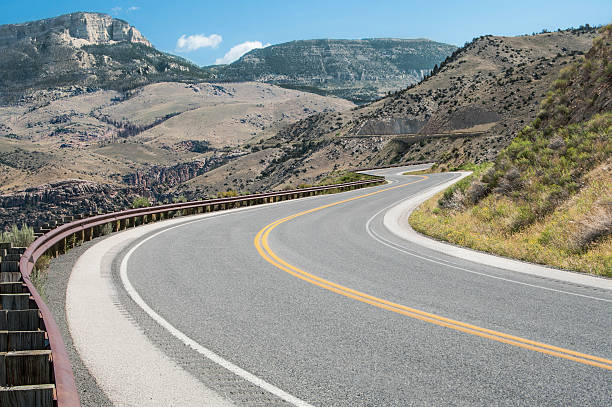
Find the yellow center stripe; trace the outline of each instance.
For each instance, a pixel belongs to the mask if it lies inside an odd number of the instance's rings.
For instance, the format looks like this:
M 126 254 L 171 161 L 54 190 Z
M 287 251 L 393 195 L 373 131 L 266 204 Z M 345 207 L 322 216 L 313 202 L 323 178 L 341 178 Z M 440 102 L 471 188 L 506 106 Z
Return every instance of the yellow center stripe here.
M 395 303 L 340 285 L 309 273 L 288 263 L 273 252 L 268 243 L 268 238 L 271 231 L 281 224 L 301 216 L 344 203 L 371 196 L 419 182 L 429 177 L 420 175 L 421 179 L 335 202 L 300 212 L 272 222 L 260 230 L 255 237 L 254 244 L 259 254 L 268 262 L 278 268 L 296 277 L 315 285 L 346 297 L 406 316 L 437 325 L 500 342 L 593 366 L 605 369 L 612 370 L 612 360 L 607 359 L 570 350 L 469 324 Z

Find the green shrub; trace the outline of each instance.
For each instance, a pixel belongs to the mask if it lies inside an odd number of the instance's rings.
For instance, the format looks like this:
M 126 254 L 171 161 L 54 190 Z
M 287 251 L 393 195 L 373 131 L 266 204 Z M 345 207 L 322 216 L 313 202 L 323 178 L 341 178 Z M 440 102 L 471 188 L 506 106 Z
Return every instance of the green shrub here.
M 33 228 L 30 227 L 23 223 L 20 229 L 17 225 L 13 225 L 9 231 L 2 232 L 0 235 L 0 241 L 10 243 L 15 247 L 27 247 L 35 240 Z
M 149 207 L 150 205 L 148 198 L 139 196 L 134 198 L 132 204 L 132 208 L 134 209 L 138 208 Z
M 101 235 L 104 236 L 109 234 L 113 232 L 113 225 L 110 223 L 106 223 L 101 229 Z
M 352 182 L 356 181 L 367 180 L 371 180 L 379 178 L 374 176 L 358 173 L 347 171 L 333 171 L 327 175 L 318 185 L 321 186 Z

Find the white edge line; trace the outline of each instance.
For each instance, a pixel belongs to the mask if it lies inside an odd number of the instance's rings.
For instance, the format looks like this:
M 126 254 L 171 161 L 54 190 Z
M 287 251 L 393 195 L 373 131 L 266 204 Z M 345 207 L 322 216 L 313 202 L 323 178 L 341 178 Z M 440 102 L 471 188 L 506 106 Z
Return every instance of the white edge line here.
M 167 228 L 152 235 L 141 241 L 128 251 L 120 265 L 120 277 L 124 287 L 134 302 L 141 308 L 156 322 L 163 327 L 175 337 L 194 350 L 205 357 L 247 381 L 280 398 L 295 406 L 302 407 L 314 407 L 302 400 L 284 391 L 234 364 L 201 345 L 176 328 L 156 312 L 142 299 L 129 280 L 127 273 L 127 264 L 130 257 L 142 244 L 155 237 L 170 230 L 207 219 L 212 219 L 213 217 L 196 220 Z M 227 214 L 216 216 L 214 218 L 227 215 Z
M 366 231 L 373 239 L 384 245 L 411 256 L 437 264 L 449 267 L 470 273 L 490 278 L 549 291 L 571 295 L 600 301 L 612 303 L 612 300 L 566 291 L 528 283 L 475 271 L 455 265 L 448 261 L 428 257 L 417 254 L 407 250 L 377 234 L 371 227 L 371 221 L 382 213 L 395 206 L 401 205 L 403 202 L 414 199 L 415 195 L 400 200 L 384 208 L 372 216 L 366 223 Z M 470 174 L 469 172 L 464 175 L 452 180 L 447 182 L 443 182 L 433 185 L 422 193 L 435 189 L 444 183 L 446 189 L 446 183 L 451 184 L 457 182 Z M 557 280 L 550 279 L 552 283 Z M 537 274 L 536 277 L 543 277 Z M 492 266 L 498 269 L 499 267 Z
M 366 225 L 366 229 L 369 235 L 375 240 L 384 245 L 408 255 L 414 257 L 437 264 L 463 271 L 473 274 L 512 283 L 555 292 L 606 302 L 612 302 L 612 300 L 561 290 L 523 282 L 476 271 L 453 265 L 446 261 L 439 259 L 434 259 L 411 252 L 403 248 L 399 247 L 394 243 L 382 237 L 372 230 L 370 223 L 371 221 L 383 211 L 381 211 L 368 220 Z M 395 204 L 394 204 L 382 210 L 384 211 Z

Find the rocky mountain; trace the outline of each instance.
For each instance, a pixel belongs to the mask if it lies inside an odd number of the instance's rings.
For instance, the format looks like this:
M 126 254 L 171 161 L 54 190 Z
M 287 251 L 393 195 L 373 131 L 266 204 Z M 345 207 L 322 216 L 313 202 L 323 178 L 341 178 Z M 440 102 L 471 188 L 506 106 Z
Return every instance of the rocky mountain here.
M 17 43 L 23 44 L 27 42 L 35 43 L 48 40 L 54 35 L 59 43 L 78 45 L 107 44 L 125 41 L 133 43 L 139 43 L 152 47 L 151 43 L 136 29 L 123 20 L 115 19 L 105 14 L 91 13 L 74 13 L 52 18 L 19 24 L 12 24 L 0 26 L 0 46 L 13 46 Z
M 0 104 L 14 103 L 39 91 L 64 87 L 127 91 L 151 83 L 175 81 L 195 83 L 203 81 L 232 82 L 258 81 L 325 95 L 333 95 L 359 102 L 370 101 L 419 81 L 454 50 L 454 46 L 422 39 L 410 40 L 397 39 L 321 40 L 295 41 L 252 51 L 230 65 L 206 67 L 199 67 L 184 59 L 158 51 L 137 29 L 126 22 L 100 13 L 78 12 L 44 20 L 0 26 L 0 70 L 4 73 L 0 78 Z
M 538 110 L 537 101 L 546 93 L 560 69 L 583 58 L 596 33 L 588 28 L 516 37 L 483 36 L 454 51 L 429 74 L 408 63 L 410 43 L 423 62 L 428 54 L 417 49 L 440 49 L 440 44 L 413 39 L 396 48 L 393 40 L 379 40 L 388 45 L 373 46 L 378 40 L 364 40 L 349 51 L 332 42 L 312 41 L 307 49 L 300 41 L 292 44 L 316 54 L 305 63 L 313 69 L 311 77 L 304 71 L 292 77 L 297 81 L 284 87 L 259 82 L 223 83 L 200 80 L 211 75 L 218 78 L 253 57 L 271 50 L 256 50 L 234 65 L 202 69 L 152 48 L 145 38 L 126 23 L 101 14 L 77 13 L 52 19 L 0 27 L 0 177 L 0 229 L 20 219 L 48 220 L 55 213 L 81 213 L 112 208 L 111 202 L 78 199 L 90 189 L 122 197 L 117 202 L 128 203 L 134 195 L 144 195 L 158 201 L 180 196 L 195 200 L 229 190 L 245 193 L 316 183 L 333 171 L 406 162 L 437 161 L 450 168 L 466 162 L 489 161 L 510 143 L 517 130 L 536 117 Z M 421 82 L 359 107 L 347 100 L 286 88 L 305 87 L 300 80 L 314 80 L 321 89 L 361 89 L 366 80 L 381 87 L 397 78 L 409 79 L 410 72 L 426 76 Z M 266 64 L 253 79 L 269 81 L 290 77 L 288 72 L 265 76 Z M 47 201 L 42 197 L 61 196 L 61 202 Z M 381 68 L 379 77 L 373 73 L 377 63 Z M 323 61 L 340 61 L 327 68 Z
M 433 69 L 435 65 L 440 63 L 455 50 L 455 46 L 423 39 L 395 39 L 382 38 L 378 39 L 345 40 L 325 39 L 294 41 L 251 51 L 232 64 L 210 68 L 216 75 L 219 80 L 232 81 L 259 81 L 326 94 L 331 94 L 360 103 L 374 100 L 384 96 L 387 92 L 401 89 L 419 82 Z
M 116 19 L 104 14 L 80 12 L 27 23 L 2 25 L 0 31 L 0 103 L 16 102 L 25 96 L 31 96 L 34 91 L 60 87 L 80 87 L 94 89 L 130 89 L 154 82 L 180 80 L 200 80 L 210 77 L 206 71 L 181 58 L 158 51 L 138 30 L 122 20 Z

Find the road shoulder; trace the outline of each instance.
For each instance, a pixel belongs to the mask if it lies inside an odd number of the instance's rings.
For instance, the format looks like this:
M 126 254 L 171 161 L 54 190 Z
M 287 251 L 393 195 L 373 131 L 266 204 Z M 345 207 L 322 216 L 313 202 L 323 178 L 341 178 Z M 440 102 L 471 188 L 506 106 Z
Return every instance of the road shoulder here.
M 69 251 L 68 253 L 51 260 L 48 271 L 43 276 L 41 283 L 44 299 L 50 309 L 62 335 L 73 371 L 75 380 L 82 407 L 108 407 L 113 406 L 85 365 L 75 348 L 68 327 L 65 310 L 66 290 L 73 266 L 84 252 L 100 240 L 86 243 Z
M 231 404 L 205 386 L 198 380 L 179 366 L 154 345 L 117 300 L 118 295 L 112 279 L 112 262 L 122 249 L 144 234 L 158 228 L 168 226 L 166 221 L 112 235 L 85 250 L 75 263 L 66 289 L 66 316 L 74 347 L 102 390 L 115 405 L 135 406 L 142 405 L 143 400 L 148 400 L 147 405 L 197 405 L 203 401 L 212 406 L 225 406 Z
M 590 287 L 612 290 L 612 280 L 548 267 L 493 255 L 435 240 L 418 233 L 411 227 L 408 220 L 410 215 L 420 204 L 439 192 L 469 175 L 469 172 L 457 172 L 459 177 L 440 185 L 430 188 L 415 196 L 405 200 L 390 209 L 385 213 L 383 222 L 385 227 L 393 234 L 405 240 L 418 245 L 459 258 L 502 269 Z

